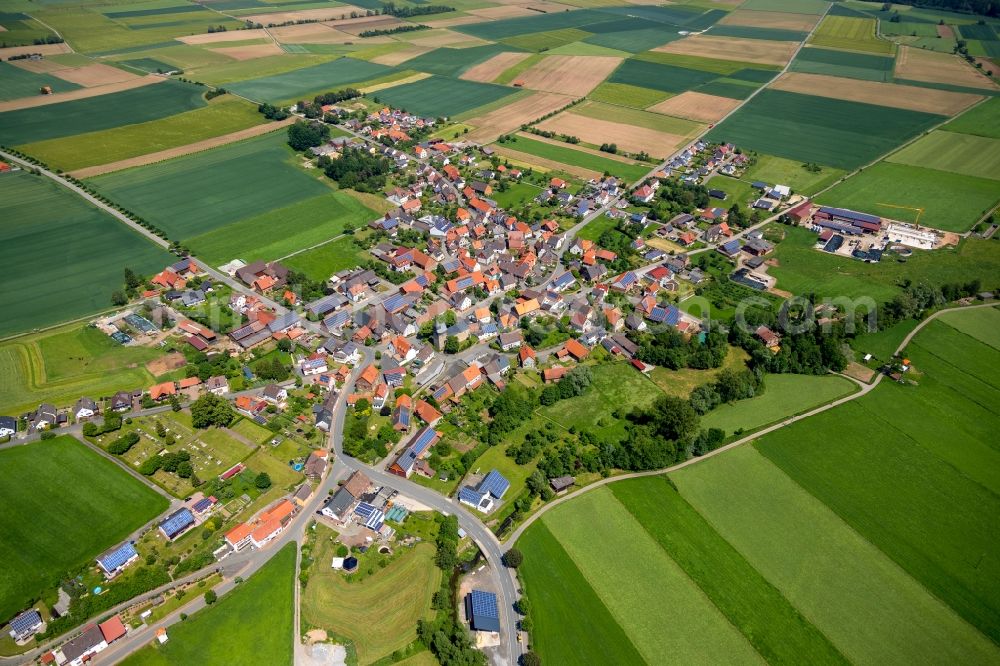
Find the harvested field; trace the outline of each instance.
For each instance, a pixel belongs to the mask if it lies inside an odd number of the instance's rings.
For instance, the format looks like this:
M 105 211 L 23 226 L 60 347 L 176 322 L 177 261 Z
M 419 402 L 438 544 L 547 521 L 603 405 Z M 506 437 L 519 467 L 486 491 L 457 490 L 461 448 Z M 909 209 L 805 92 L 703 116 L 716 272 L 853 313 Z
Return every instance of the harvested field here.
M 593 118 L 567 112 L 548 119 L 536 126 L 541 129 L 579 137 L 584 142 L 593 144 L 614 143 L 622 150 L 636 153 L 645 151 L 654 156 L 666 156 L 673 152 L 674 148 L 686 141 L 685 137 L 636 126 Z
M 517 80 L 522 82 L 525 88 L 579 96 L 585 95 L 603 81 L 622 62 L 622 58 L 602 56 L 550 56 L 519 75 Z
M 504 52 L 466 70 L 459 78 L 476 81 L 485 82 L 491 82 L 498 78 L 503 72 L 527 58 L 532 54 L 525 52 Z M 545 115 L 541 113 L 537 115 Z
M 284 54 L 284 51 L 276 44 L 264 44 L 247 46 L 227 47 L 216 49 L 216 52 L 221 53 L 236 60 L 249 60 L 257 58 Z
M 471 16 L 459 16 L 453 18 L 443 19 L 435 21 L 424 21 L 421 23 L 431 28 L 446 28 L 483 22 L 479 17 Z
M 477 117 L 468 119 L 466 123 L 476 128 L 466 136 L 466 140 L 484 144 L 492 142 L 501 135 L 517 129 L 522 125 L 533 121 L 540 117 L 564 107 L 572 101 L 572 97 L 550 93 L 538 92 L 522 98 L 511 104 Z
M 316 23 L 310 24 L 294 25 L 271 29 L 270 31 L 279 42 L 301 44 L 341 44 L 358 42 L 360 38 L 353 34 L 348 33 L 325 24 Z M 372 38 L 365 38 L 365 43 L 376 44 L 391 41 L 386 37 L 376 37 Z
M 337 29 L 353 35 L 358 35 L 363 32 L 370 30 L 385 30 L 411 24 L 394 17 L 375 17 L 361 22 L 346 24 L 337 23 Z
M 796 14 L 784 12 L 758 11 L 740 9 L 732 12 L 718 22 L 718 25 L 734 25 L 781 29 L 800 31 L 810 31 L 819 20 L 819 16 L 803 14 Z
M 783 66 L 790 60 L 798 44 L 794 42 L 761 40 L 726 37 L 714 37 L 707 35 L 693 35 L 654 49 L 653 51 L 727 60 L 743 61 Z
M 977 95 L 950 92 L 927 88 L 803 73 L 785 73 L 771 85 L 772 89 L 894 107 L 943 115 L 954 115 L 983 99 Z
M 141 77 L 124 70 L 109 65 L 95 64 L 74 68 L 67 68 L 56 71 L 54 75 L 62 79 L 88 88 L 131 81 Z
M 21 59 L 10 61 L 9 64 L 24 70 L 36 73 L 49 73 L 68 68 L 68 66 L 51 60 L 34 60 Z
M 525 6 L 521 5 L 502 5 L 478 9 L 471 9 L 466 13 L 488 20 L 496 20 L 512 18 L 523 16 L 533 15 L 537 13 Z
M 277 130 L 294 123 L 296 117 L 291 117 L 284 120 L 256 126 L 235 132 L 182 146 L 102 165 L 82 169 L 72 172 L 73 177 L 83 179 L 129 168 L 148 165 L 178 157 L 199 152 L 268 133 Z
M 104 95 L 165 82 L 166 78 L 160 76 L 150 75 L 143 77 L 135 77 L 121 82 L 81 89 L 49 95 L 32 97 L 0 103 L 0 113 L 13 110 L 32 108 L 69 101 Z
M 291 21 L 312 20 L 336 20 L 350 15 L 351 11 L 358 11 L 362 13 L 366 10 L 348 5 L 340 5 L 327 8 L 312 9 L 258 14 L 245 17 L 240 17 L 265 25 L 273 24 L 277 25 Z
M 646 109 L 655 112 L 702 122 L 713 123 L 719 120 L 741 104 L 740 100 L 733 99 L 691 91 L 687 91 Z
M 402 49 L 380 56 L 371 59 L 371 62 L 388 66 L 397 66 L 413 58 L 433 50 L 430 46 L 411 45 Z
M 70 53 L 72 49 L 65 43 L 51 44 L 27 46 L 23 46 L 0 48 L 0 60 L 8 60 L 12 56 L 36 53 L 44 55 L 50 55 L 66 53 Z
M 176 38 L 177 40 L 190 45 L 210 44 L 220 42 L 224 42 L 243 41 L 251 39 L 270 38 L 264 29 L 253 29 L 251 30 L 232 30 L 228 31 L 184 36 Z
M 895 74 L 896 78 L 990 89 L 997 89 L 996 85 L 988 78 L 963 62 L 958 56 L 904 46 L 900 48 L 896 63 Z
M 408 37 L 407 41 L 412 44 L 426 46 L 433 48 L 458 45 L 467 46 L 483 45 L 489 42 L 472 36 L 449 30 L 443 29 L 441 30 L 430 30 L 414 33 L 412 37 Z

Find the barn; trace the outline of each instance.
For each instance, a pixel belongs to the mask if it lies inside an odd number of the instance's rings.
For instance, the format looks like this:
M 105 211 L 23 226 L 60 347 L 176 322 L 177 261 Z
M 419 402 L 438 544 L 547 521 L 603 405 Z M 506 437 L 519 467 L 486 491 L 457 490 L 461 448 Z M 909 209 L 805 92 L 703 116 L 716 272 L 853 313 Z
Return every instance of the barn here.
M 497 599 L 494 593 L 477 590 L 472 590 L 466 597 L 466 614 L 472 629 L 479 631 L 500 632 L 500 626 Z

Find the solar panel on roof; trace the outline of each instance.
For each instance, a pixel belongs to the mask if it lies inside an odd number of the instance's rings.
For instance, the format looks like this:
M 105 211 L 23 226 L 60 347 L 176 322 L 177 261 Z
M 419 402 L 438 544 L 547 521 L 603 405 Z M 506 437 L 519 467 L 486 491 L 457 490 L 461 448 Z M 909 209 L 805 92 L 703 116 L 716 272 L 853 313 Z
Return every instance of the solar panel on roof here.
M 355 514 L 367 519 L 374 514 L 377 510 L 374 506 L 368 503 L 364 502 L 359 502 L 357 506 L 354 511 Z
M 126 542 L 114 550 L 105 553 L 98 561 L 106 571 L 111 572 L 122 566 L 138 554 L 131 542 Z
M 22 613 L 10 621 L 10 627 L 12 632 L 19 636 L 26 634 L 30 632 L 41 624 L 41 616 L 36 610 L 32 609 Z
M 479 486 L 480 492 L 488 492 L 496 498 L 501 498 L 508 488 L 510 484 L 497 470 L 492 470 L 482 481 Z
M 496 595 L 492 593 L 473 589 L 470 593 L 471 597 L 473 613 L 476 618 L 488 618 L 499 619 L 499 614 Z
M 190 525 L 194 523 L 194 517 L 187 508 L 183 508 L 174 513 L 161 523 L 160 527 L 169 539 L 178 534 Z

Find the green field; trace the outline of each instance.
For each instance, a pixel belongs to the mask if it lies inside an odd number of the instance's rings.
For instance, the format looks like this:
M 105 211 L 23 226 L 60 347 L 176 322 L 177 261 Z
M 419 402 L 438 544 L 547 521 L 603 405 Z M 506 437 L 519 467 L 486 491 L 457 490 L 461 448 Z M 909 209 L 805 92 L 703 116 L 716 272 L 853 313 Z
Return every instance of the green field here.
M 189 664 L 257 663 L 289 666 L 293 663 L 294 617 L 294 598 L 296 547 L 290 543 L 279 551 L 258 571 L 212 606 L 200 611 L 184 622 L 170 627 L 168 643 L 162 645 L 152 644 L 133 654 L 121 663 L 128 666 L 178 666 Z
M 447 77 L 456 77 L 465 70 L 498 54 L 512 50 L 497 44 L 487 44 L 482 46 L 461 49 L 455 48 L 439 48 L 415 57 L 405 62 L 405 67 L 410 70 L 414 70 Z
M 356 245 L 351 237 L 344 237 L 318 247 L 305 251 L 290 257 L 281 263 L 292 269 L 303 272 L 313 280 L 328 280 L 334 273 L 359 266 L 371 258 L 370 254 Z
M 0 337 L 66 321 L 111 307 L 110 295 L 123 284 L 123 267 L 128 266 L 143 274 L 157 271 L 170 261 L 171 256 L 117 220 L 93 207 L 47 178 L 20 172 L 0 176 L 0 200 L 5 211 L 0 218 L 0 257 L 7 271 L 0 299 L 0 306 L 6 314 L 0 321 Z
M 248 218 L 190 239 L 187 244 L 202 258 L 214 265 L 220 265 L 234 258 L 249 262 L 260 259 L 272 260 L 325 241 L 342 233 L 347 223 L 358 229 L 377 217 L 377 213 L 367 208 L 352 196 L 342 192 L 332 192 L 307 199 Z M 261 231 L 266 231 L 266 241 L 262 242 Z
M 303 97 L 311 97 L 315 94 L 342 88 L 347 84 L 361 82 L 391 73 L 392 68 L 370 62 L 348 58 L 341 58 L 332 61 L 283 73 L 245 80 L 226 86 L 233 92 L 252 100 L 274 102 L 294 102 Z
M 812 47 L 801 49 L 790 65 L 791 71 L 886 82 L 892 81 L 895 59 L 890 56 L 850 52 Z
M 500 43 L 519 49 L 538 52 L 546 51 L 581 41 L 586 38 L 591 37 L 592 33 L 574 28 L 567 28 L 557 30 L 538 32 L 504 38 Z
M 125 348 L 97 329 L 78 325 L 70 325 L 52 331 L 18 338 L 0 344 L 0 414 L 18 415 L 36 407 L 42 402 L 68 404 L 83 396 L 98 398 L 125 389 L 143 388 L 151 384 L 154 378 L 145 368 L 145 364 L 160 356 L 160 351 L 150 348 L 133 346 Z
M 790 159 L 847 169 L 852 169 L 871 162 L 918 133 L 944 120 L 942 116 L 875 105 L 773 90 L 764 90 L 707 134 L 710 140 L 731 142 L 741 147 Z
M 723 205 L 729 207 L 735 203 L 739 203 L 745 205 L 759 198 L 760 192 L 751 186 L 751 181 L 745 180 L 723 175 L 715 175 L 708 180 L 705 184 L 708 189 L 718 189 L 725 192 L 729 195 L 724 204 L 716 199 L 712 200 L 713 204 Z
M 894 44 L 890 41 L 878 38 L 876 34 L 876 19 L 837 16 L 830 16 L 824 18 L 809 41 L 816 46 L 884 54 L 891 54 L 894 50 Z
M 800 42 L 808 36 L 808 32 L 785 29 L 732 25 L 721 25 L 713 27 L 710 34 L 714 36 L 753 39 Z
M 163 118 L 204 106 L 203 88 L 171 80 L 161 83 L 104 95 L 43 106 L 0 113 L 0 144 L 17 145 L 101 130 Z
M 42 39 L 54 35 L 51 31 L 36 20 L 23 13 L 14 11 L 1 11 L 0 16 L 0 23 L 5 29 L 0 41 L 8 46 L 29 45 L 33 44 L 35 39 Z M 15 9 L 12 5 L 9 9 Z
M 852 347 L 861 356 L 870 353 L 876 360 L 887 361 L 892 358 L 902 341 L 916 326 L 918 322 L 912 319 L 908 319 L 897 323 L 888 328 L 873 332 L 865 332 L 858 335 L 852 340 Z
M 723 429 L 728 437 L 738 430 L 751 431 L 806 411 L 849 394 L 857 389 L 851 381 L 838 376 L 819 376 L 779 374 L 766 376 L 764 393 L 753 398 L 722 405 L 705 415 L 702 420 L 702 427 Z
M 589 55 L 598 56 L 629 57 L 629 52 L 597 45 L 583 41 L 581 42 L 575 42 L 545 51 L 545 55 Z
M 330 529 L 319 527 L 317 531 L 317 542 L 314 548 L 315 567 L 302 594 L 302 620 L 305 625 L 321 628 L 353 641 L 360 665 L 369 664 L 407 646 L 417 638 L 417 620 L 428 618 L 433 594 L 441 587 L 441 570 L 434 565 L 434 546 L 424 542 L 412 548 L 397 547 L 405 551 L 377 573 L 360 581 L 350 581 L 343 572 L 330 568 L 329 563 L 337 549 Z
M 200 235 L 240 220 L 329 192 L 329 187 L 320 180 L 301 171 L 292 164 L 293 152 L 285 143 L 285 132 L 279 132 L 168 161 L 97 177 L 91 180 L 94 186 L 116 202 L 157 225 L 174 238 L 185 239 Z
M 652 26 L 647 22 L 636 19 L 627 19 L 627 21 L 634 21 L 635 25 L 628 29 L 601 33 L 585 38 L 583 42 L 628 53 L 636 53 L 660 46 L 680 38 L 679 34 L 665 31 L 662 26 Z M 589 25 L 587 30 L 597 30 L 604 24 Z M 623 23 L 623 20 L 615 23 Z
M 725 76 L 732 75 L 745 70 L 771 71 L 773 77 L 778 71 L 779 67 L 744 61 L 726 60 L 690 55 L 651 51 L 636 56 L 636 60 L 666 65 L 705 72 L 710 72 Z
M 591 153 L 587 153 L 571 148 L 568 143 L 565 147 L 520 136 L 515 136 L 512 141 L 502 144 L 501 148 L 505 146 L 518 151 L 565 164 L 591 170 L 602 173 L 606 171 L 621 177 L 630 182 L 638 180 L 650 171 L 650 167 L 639 164 L 634 164 L 606 158 Z
M 1000 180 L 1000 139 L 936 130 L 912 143 L 887 158 L 888 162 L 932 169 L 970 176 L 995 180 Z
M 851 258 L 835 256 L 815 250 L 816 234 L 806 229 L 790 227 L 782 229 L 787 236 L 777 246 L 774 256 L 780 264 L 770 268 L 769 273 L 778 279 L 777 287 L 798 294 L 815 294 L 816 298 L 845 296 L 851 298 L 869 296 L 877 302 L 889 300 L 899 292 L 898 282 L 905 279 L 932 284 L 961 283 L 977 278 L 989 283 L 995 280 L 997 262 L 1000 258 L 1000 249 L 995 242 L 970 238 L 963 241 L 957 249 L 945 248 L 925 252 L 917 251 L 903 263 L 886 259 L 877 264 L 866 264 Z M 865 313 L 862 307 L 858 315 Z
M 613 16 L 605 12 L 592 9 L 583 9 L 563 12 L 555 12 L 456 26 L 454 30 L 486 40 L 497 41 L 516 36 L 573 28 L 579 28 L 588 24 L 610 20 Z
M 498 205 L 506 209 L 513 208 L 526 204 L 530 202 L 541 193 L 542 188 L 533 184 L 525 182 L 518 182 L 509 185 L 506 190 L 497 190 L 490 197 L 496 201 Z
M 241 99 L 229 95 L 213 98 L 206 107 L 151 121 L 100 131 L 22 145 L 20 149 L 53 167 L 68 171 L 112 162 L 177 147 L 251 127 L 266 122 L 253 105 Z
M 940 128 L 948 131 L 1000 139 L 1000 98 L 990 98 L 959 116 Z
M 996 646 L 970 626 L 825 505 L 752 447 L 741 447 L 669 475 L 681 494 L 702 517 L 853 663 L 971 662 L 980 663 L 995 661 L 1000 654 Z M 810 428 L 811 419 L 788 428 L 824 444 L 829 451 L 845 443 L 841 437 Z M 901 473 L 897 470 L 884 470 L 875 485 Z M 872 450 L 876 441 L 867 433 L 862 441 Z M 854 463 L 862 466 L 867 455 Z
M 705 129 L 705 125 L 692 121 L 640 110 L 611 105 L 598 102 L 586 102 L 570 108 L 569 112 L 573 114 L 603 120 L 611 119 L 615 122 L 622 123 L 685 137 L 691 137 L 695 136 Z
M 518 92 L 516 89 L 492 84 L 433 76 L 425 79 L 392 87 L 379 91 L 373 96 L 382 102 L 416 114 L 434 117 L 452 117 L 495 102 Z
M 919 223 L 948 231 L 967 231 L 995 205 L 1000 197 L 996 181 L 983 178 L 908 165 L 880 162 L 839 184 L 819 197 L 820 203 L 843 207 L 910 222 L 916 221 L 919 212 Z
M 762 181 L 769 184 L 784 184 L 789 186 L 794 192 L 808 196 L 830 185 L 845 174 L 845 170 L 823 166 L 819 172 L 808 171 L 805 167 L 805 162 L 777 157 L 772 155 L 758 154 L 756 163 L 745 171 L 742 179 L 746 181 Z
M 718 78 L 718 75 L 712 72 L 650 62 L 633 58 L 625 61 L 607 80 L 612 83 L 619 83 L 671 93 L 677 93 L 694 88 Z
M 982 342 L 1000 350 L 1000 310 L 994 307 L 988 308 L 961 310 L 943 314 L 940 319 L 951 327 L 975 338 Z
M 654 105 L 670 97 L 669 93 L 626 84 L 605 82 L 600 84 L 588 94 L 588 98 L 595 101 L 621 105 L 643 109 Z
M 740 8 L 761 11 L 772 11 L 819 15 L 824 14 L 831 3 L 820 0 L 798 0 L 794 3 L 790 3 L 785 0 L 746 0 Z
M 5 563 L 0 579 L 0 617 L 7 620 L 61 580 L 69 571 L 83 565 L 168 508 L 167 500 L 111 462 L 90 450 L 72 437 L 63 437 L 0 451 L 0 498 L 7 509 L 0 520 L 5 537 L 0 542 L 0 553 Z
M 21 98 L 38 96 L 43 86 L 49 86 L 54 93 L 65 92 L 78 89 L 82 86 L 63 80 L 53 75 L 33 72 L 16 66 L 7 62 L 0 61 L 0 100 L 4 101 Z M 6 33 L 0 33 L 0 42 L 2 40 Z

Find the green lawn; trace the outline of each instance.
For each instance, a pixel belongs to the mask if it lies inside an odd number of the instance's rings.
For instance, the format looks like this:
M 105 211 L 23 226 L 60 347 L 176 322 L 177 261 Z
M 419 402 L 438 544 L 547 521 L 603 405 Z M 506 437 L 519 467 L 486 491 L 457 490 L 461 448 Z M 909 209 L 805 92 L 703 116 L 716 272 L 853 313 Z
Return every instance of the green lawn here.
M 846 660 L 822 633 L 807 619 L 735 549 L 682 497 L 664 476 L 655 476 L 617 482 L 608 486 L 617 500 L 627 508 L 641 525 L 674 560 L 769 663 L 847 664 Z
M 900 150 L 887 158 L 889 162 L 933 169 L 961 175 L 1000 180 L 1000 139 L 945 131 L 936 130 Z
M 128 266 L 142 274 L 152 274 L 171 261 L 171 256 L 139 234 L 47 178 L 22 172 L 0 176 L 0 199 L 3 203 L 3 213 L 0 217 L 0 260 L 6 268 L 3 287 L 0 291 L 0 308 L 6 313 L 0 320 L 0 337 L 78 318 L 111 307 L 111 294 L 123 285 L 123 267 Z
M 542 192 L 542 188 L 531 183 L 523 182 L 515 182 L 509 186 L 507 190 L 495 190 L 491 197 L 502 207 L 506 209 L 512 208 L 529 203 Z
M 845 174 L 844 170 L 825 166 L 821 166 L 818 172 L 808 171 L 803 161 L 787 159 L 765 154 L 758 154 L 756 163 L 747 170 L 741 178 L 746 181 L 762 181 L 771 185 L 780 184 L 788 185 L 794 192 L 808 196 L 830 185 Z
M 605 231 L 616 228 L 619 220 L 602 215 L 588 223 L 577 235 L 577 237 L 596 242 Z
M 945 130 L 1000 139 L 1000 98 L 990 98 L 941 127 Z
M 971 627 L 835 513 L 752 447 L 741 447 L 669 475 L 684 498 L 821 632 L 846 658 L 855 663 L 986 663 L 1000 658 L 997 647 Z M 811 428 L 812 420 L 789 428 L 834 450 L 845 438 Z M 876 485 L 900 471 L 885 470 Z M 872 450 L 874 441 L 869 431 L 862 440 Z
M 978 277 L 988 283 L 995 279 L 997 262 L 1000 258 L 1000 248 L 995 242 L 970 238 L 961 242 L 957 249 L 945 248 L 932 251 L 916 251 L 904 264 L 887 258 L 878 264 L 867 264 L 850 258 L 833 256 L 813 249 L 816 242 L 816 234 L 805 229 L 792 227 L 780 227 L 787 236 L 778 244 L 774 255 L 780 265 L 770 267 L 769 273 L 778 279 L 777 287 L 798 294 L 814 294 L 818 297 L 842 297 L 856 298 L 868 296 L 878 302 L 888 300 L 899 292 L 898 281 L 904 279 L 927 282 L 931 284 L 962 283 Z
M 376 212 L 367 208 L 355 198 L 343 192 L 330 192 L 247 218 L 190 239 L 187 243 L 198 256 L 215 265 L 220 265 L 234 258 L 239 258 L 249 263 L 255 260 L 273 260 L 341 235 L 346 225 L 352 225 L 356 230 L 378 216 Z M 268 232 L 263 242 L 259 235 L 262 230 Z
M 179 666 L 185 664 L 259 663 L 278 666 L 293 663 L 294 615 L 294 598 L 296 547 L 290 543 L 273 556 L 271 560 L 245 582 L 212 605 L 169 629 L 169 641 L 162 645 L 151 644 L 122 661 L 127 666 Z
M 172 80 L 161 83 L 104 95 L 0 113 L 0 143 L 7 145 L 18 145 L 156 120 L 205 106 L 204 88 Z
M 42 402 L 51 402 L 59 405 L 71 403 L 83 395 L 97 399 L 122 389 L 144 388 L 152 383 L 153 377 L 145 368 L 145 364 L 161 355 L 158 350 L 146 347 L 124 347 L 96 329 L 77 325 L 71 325 L 48 332 L 16 339 L 0 344 L 0 413 L 17 415 L 36 407 Z
M 717 199 L 711 199 L 711 203 L 727 209 L 734 204 L 739 204 L 744 207 L 759 197 L 760 192 L 751 187 L 751 181 L 723 175 L 715 175 L 704 184 L 708 189 L 718 189 L 726 192 L 729 196 L 724 202 Z
M 94 178 L 90 182 L 110 198 L 160 227 L 173 238 L 188 239 L 256 215 L 329 192 L 329 186 L 321 180 L 321 173 L 311 177 L 293 165 L 294 155 L 285 142 L 285 133 L 279 132 L 172 160 Z M 266 230 L 264 239 L 271 238 Z
M 887 361 L 892 358 L 901 342 L 916 326 L 918 321 L 911 319 L 898 322 L 889 328 L 873 332 L 863 333 L 855 337 L 852 342 L 852 346 L 861 356 L 869 352 L 875 358 L 882 361 Z
M 20 149 L 50 165 L 68 171 L 112 162 L 180 146 L 244 129 L 266 122 L 253 105 L 241 99 L 227 95 L 212 99 L 208 106 L 157 120 L 100 131 L 82 134 L 69 138 L 52 139 L 20 146 Z
M 966 231 L 1000 200 L 1000 189 L 994 180 L 915 166 L 880 162 L 839 184 L 818 198 L 820 203 L 848 208 L 908 222 L 919 220 L 920 224 L 948 231 Z
M 764 663 L 746 639 L 722 614 L 719 610 L 606 487 L 586 493 L 544 514 L 542 522 L 559 542 L 647 663 L 658 663 L 665 653 L 682 663 Z
M 621 177 L 630 182 L 638 180 L 650 171 L 650 167 L 639 164 L 632 164 L 573 149 L 568 143 L 565 147 L 520 136 L 515 136 L 512 140 L 500 146 L 553 161 L 602 173 L 609 172 Z
M 289 268 L 303 272 L 311 278 L 317 280 L 325 280 L 338 271 L 353 268 L 370 259 L 371 255 L 357 246 L 351 237 L 345 237 L 315 248 L 295 255 L 282 262 Z
M 958 310 L 941 315 L 939 319 L 950 326 L 996 349 L 1000 349 L 1000 310 L 995 307 L 975 309 Z
M 803 412 L 851 393 L 855 390 L 855 385 L 849 380 L 835 375 L 825 376 L 774 374 L 766 376 L 764 393 L 756 397 L 722 405 L 702 417 L 702 427 L 723 429 L 727 435 L 732 435 L 738 430 L 751 431 Z
M 86 563 L 168 508 L 164 498 L 72 437 L 62 437 L 0 451 L 0 500 L 7 509 L 0 518 L 4 539 L 0 540 L 0 554 L 5 565 L 0 576 L 0 618 L 7 620 L 57 583 L 62 577 Z
M 644 109 L 657 104 L 671 96 L 670 94 L 662 91 L 620 83 L 610 83 L 606 82 L 600 84 L 588 94 L 588 98 L 595 101 L 621 105 Z

